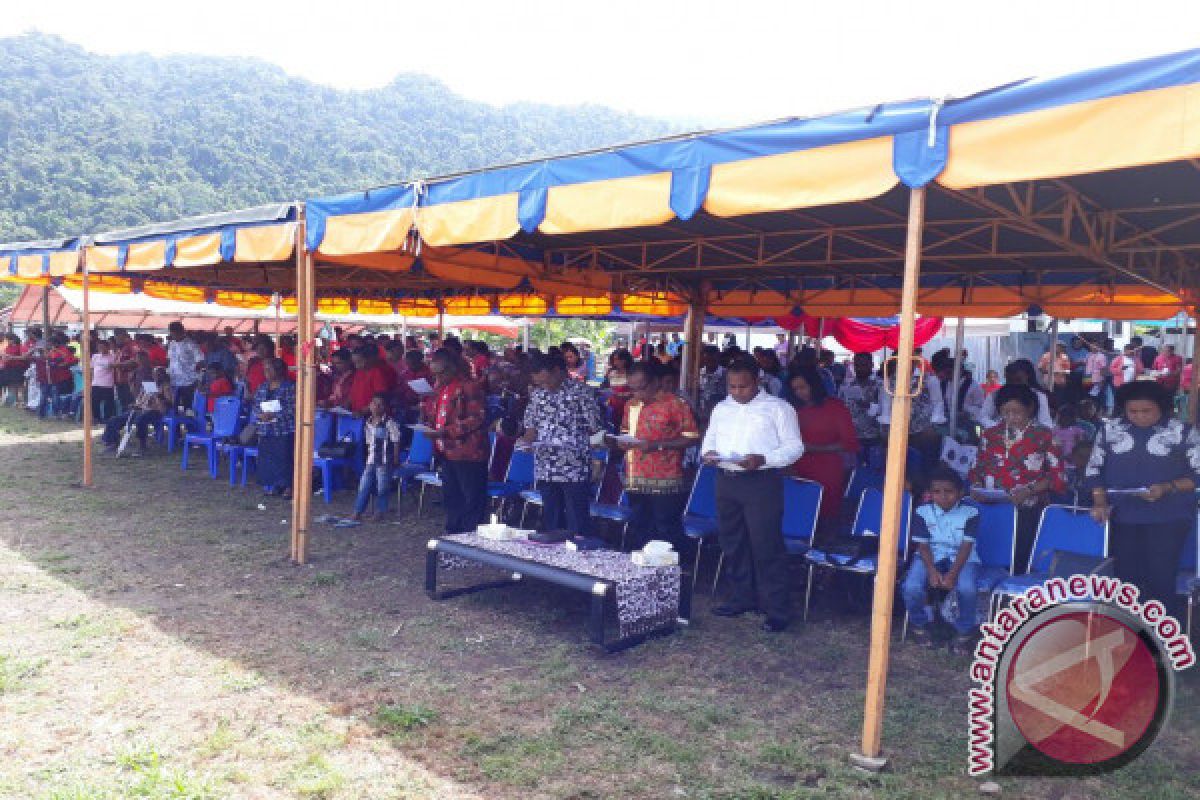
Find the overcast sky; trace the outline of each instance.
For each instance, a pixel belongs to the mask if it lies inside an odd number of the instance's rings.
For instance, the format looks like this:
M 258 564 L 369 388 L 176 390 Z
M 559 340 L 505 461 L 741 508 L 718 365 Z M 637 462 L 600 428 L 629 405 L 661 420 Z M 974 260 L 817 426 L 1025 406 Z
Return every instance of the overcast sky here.
M 399 72 L 422 72 L 436 77 L 467 97 L 496 104 L 527 100 L 557 104 L 598 103 L 643 114 L 713 124 L 734 124 L 841 109 L 879 101 L 956 94 L 1031 75 L 1051 75 L 1200 45 L 1200 0 L 1002 0 L 844 0 L 840 2 L 612 0 L 582 1 L 457 0 L 369 2 L 257 2 L 253 0 L 188 2 L 5 0 L 0 16 L 0 36 L 35 30 L 54 33 L 99 53 L 195 53 L 257 57 L 315 82 L 347 89 L 384 86 Z

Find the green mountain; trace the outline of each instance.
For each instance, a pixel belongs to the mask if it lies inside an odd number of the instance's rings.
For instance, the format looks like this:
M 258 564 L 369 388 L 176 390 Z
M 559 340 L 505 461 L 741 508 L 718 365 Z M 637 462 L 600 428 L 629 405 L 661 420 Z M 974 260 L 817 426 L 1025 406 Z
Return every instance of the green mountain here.
M 30 34 L 0 40 L 0 242 L 85 233 L 282 200 L 289 200 L 653 137 L 669 132 L 669 124 L 590 105 L 567 108 L 530 104 L 496 107 L 466 100 L 429 76 L 405 74 L 379 90 L 344 92 L 286 75 L 280 68 L 255 60 L 201 57 L 99 56 L 51 35 Z

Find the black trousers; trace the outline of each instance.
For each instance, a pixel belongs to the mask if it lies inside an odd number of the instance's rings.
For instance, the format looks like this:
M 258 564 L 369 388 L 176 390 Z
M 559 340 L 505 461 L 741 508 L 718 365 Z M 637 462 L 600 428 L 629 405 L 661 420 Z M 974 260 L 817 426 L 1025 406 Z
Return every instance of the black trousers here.
M 91 400 L 93 417 L 95 422 L 103 422 L 116 415 L 115 394 L 115 387 L 100 387 L 92 386 Z
M 1187 536 L 1194 535 L 1195 520 L 1183 519 L 1148 524 L 1110 523 L 1110 554 L 1115 560 L 1116 575 L 1124 581 L 1136 585 L 1140 590 L 1143 603 L 1152 598 L 1161 601 L 1168 610 L 1179 619 L 1182 605 L 1175 593 L 1177 575 L 1181 555 Z
M 628 530 L 628 544 L 631 549 L 639 549 L 652 539 L 664 540 L 672 543 L 677 551 L 682 552 L 686 538 L 684 531 L 682 519 L 687 500 L 687 494 L 683 492 L 664 494 L 643 493 L 629 491 L 626 495 L 632 512 Z
M 1044 505 L 1039 504 L 1029 508 L 1017 508 L 1016 540 L 1015 545 L 1015 573 L 1021 574 L 1026 572 L 1040 520 L 1044 509 Z M 1043 564 L 1043 570 L 1049 564 Z
M 783 497 L 783 475 L 777 470 L 760 470 L 746 473 L 719 474 L 716 485 L 716 503 L 719 529 L 718 538 L 724 557 L 723 575 L 727 589 L 726 604 L 738 607 L 757 607 L 771 619 L 785 621 L 791 618 L 787 556 L 782 533 Z
M 135 399 L 132 391 L 128 384 L 124 382 L 119 382 L 116 386 L 116 396 L 123 411 L 132 407 Z
M 474 532 L 477 526 L 483 522 L 487 503 L 487 461 L 459 461 L 443 460 L 440 466 L 443 485 L 443 502 L 446 514 L 446 533 Z
M 589 482 L 537 481 L 536 485 L 543 498 L 541 530 L 546 531 L 565 530 L 574 535 L 582 536 L 587 535 L 590 529 L 589 503 L 591 488 Z

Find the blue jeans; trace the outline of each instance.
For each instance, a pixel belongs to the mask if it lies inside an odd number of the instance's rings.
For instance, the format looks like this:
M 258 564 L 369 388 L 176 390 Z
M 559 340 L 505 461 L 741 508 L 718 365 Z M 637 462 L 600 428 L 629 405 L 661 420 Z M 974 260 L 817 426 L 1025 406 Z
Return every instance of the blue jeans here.
M 927 612 L 928 600 L 928 573 L 924 561 L 918 556 L 913 561 L 902 585 L 902 594 L 912 625 L 917 628 L 923 628 L 931 623 L 931 615 Z M 968 561 L 962 566 L 957 581 L 955 590 L 958 597 L 959 615 L 954 627 L 958 633 L 965 634 L 974 631 L 977 627 L 976 619 L 977 609 L 977 579 L 978 563 Z M 935 563 L 938 569 L 944 574 L 953 566 L 952 559 L 943 559 Z
M 386 514 L 389 509 L 389 498 L 391 478 L 391 468 L 386 466 L 372 465 L 368 464 L 363 471 L 360 481 L 354 509 L 355 514 L 363 514 L 373 493 L 376 498 L 375 509 L 377 514 Z

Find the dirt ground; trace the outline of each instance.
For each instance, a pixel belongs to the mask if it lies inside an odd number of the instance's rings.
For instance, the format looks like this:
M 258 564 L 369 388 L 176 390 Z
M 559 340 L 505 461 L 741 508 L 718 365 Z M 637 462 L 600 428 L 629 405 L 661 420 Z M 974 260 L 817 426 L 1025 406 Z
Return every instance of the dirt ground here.
M 708 592 L 699 592 L 690 629 L 616 655 L 600 655 L 585 642 L 583 598 L 549 588 L 520 586 L 432 603 L 423 592 L 425 542 L 438 531 L 437 506 L 420 520 L 406 504 L 399 522 L 342 530 L 315 525 L 309 566 L 288 564 L 288 508 L 282 501 L 207 478 L 197 460 L 182 474 L 178 457 L 157 452 L 142 460 L 98 458 L 95 489 L 79 489 L 80 434 L 64 423 L 37 423 L 22 411 L 0 408 L 0 798 L 641 798 L 960 797 L 978 793 L 978 781 L 965 776 L 967 659 L 899 644 L 893 650 L 885 740 L 892 767 L 880 775 L 859 774 L 847 762 L 861 723 L 867 636 L 866 618 L 818 610 L 808 624 L 774 637 L 760 632 L 756 618 L 725 620 L 710 616 Z M 1186 674 L 1168 729 L 1144 757 L 1115 775 L 1087 780 L 1000 780 L 1002 796 L 1047 798 L 1196 797 L 1200 791 L 1198 683 Z M 332 512 L 347 514 L 350 498 L 342 492 Z

